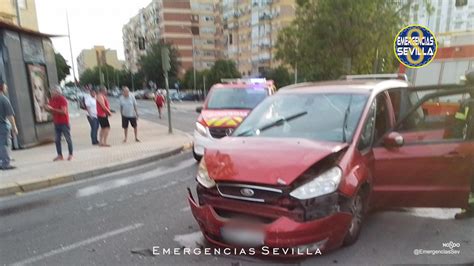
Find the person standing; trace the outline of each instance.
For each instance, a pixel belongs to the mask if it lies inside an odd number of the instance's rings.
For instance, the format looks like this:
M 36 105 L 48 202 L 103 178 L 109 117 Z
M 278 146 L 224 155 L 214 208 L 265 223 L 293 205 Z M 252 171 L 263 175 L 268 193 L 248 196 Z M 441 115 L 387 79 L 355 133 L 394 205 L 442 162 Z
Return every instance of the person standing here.
M 54 126 L 55 126 L 55 140 L 57 155 L 52 161 L 59 161 L 64 160 L 63 153 L 62 155 L 61 137 L 64 136 L 68 146 L 69 155 L 67 159 L 68 161 L 72 160 L 73 156 L 73 145 L 71 136 L 70 131 L 70 127 L 68 109 L 68 103 L 65 97 L 61 94 L 61 90 L 58 86 L 54 86 L 51 90 L 51 94 L 52 96 L 45 108 L 48 112 L 52 113 Z
M 157 94 L 155 100 L 156 105 L 158 109 L 159 114 L 159 118 L 162 119 L 162 109 L 165 103 L 165 99 L 161 91 L 157 91 Z
M 138 117 L 137 104 L 136 100 L 134 96 L 130 96 L 130 92 L 128 87 L 123 87 L 122 95 L 119 100 L 122 119 L 122 127 L 124 130 L 124 138 L 123 142 L 125 143 L 127 141 L 128 133 L 128 124 L 130 123 L 134 130 L 135 141 L 140 142 L 137 136 L 137 123 Z
M 97 107 L 97 115 L 100 127 L 99 136 L 99 146 L 102 147 L 111 147 L 107 142 L 108 137 L 110 129 L 110 125 L 108 117 L 112 115 L 109 102 L 107 98 L 107 87 L 100 87 L 99 93 L 96 97 Z
M 99 127 L 99 123 L 97 115 L 97 103 L 96 99 L 97 93 L 95 89 L 90 89 L 89 93 L 90 94 L 85 96 L 84 103 L 86 108 L 87 114 L 87 119 L 89 123 L 91 128 L 90 135 L 92 143 L 92 145 L 98 145 L 99 143 L 97 136 Z
M 13 135 L 18 135 L 18 130 L 16 124 L 14 116 L 14 112 L 8 97 L 6 97 L 7 87 L 4 83 L 0 77 L 0 156 L 1 166 L 0 164 L 2 170 L 9 170 L 17 168 L 10 164 L 10 156 L 8 151 L 10 142 L 10 130 Z

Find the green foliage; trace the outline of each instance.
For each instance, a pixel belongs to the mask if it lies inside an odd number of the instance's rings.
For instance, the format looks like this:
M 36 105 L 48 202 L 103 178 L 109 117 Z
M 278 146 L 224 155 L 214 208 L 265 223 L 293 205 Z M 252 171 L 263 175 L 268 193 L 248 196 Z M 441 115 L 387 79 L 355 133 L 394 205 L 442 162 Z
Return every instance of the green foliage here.
M 142 71 L 148 81 L 153 81 L 157 83 L 159 87 L 164 87 L 165 82 L 164 78 L 164 74 L 162 69 L 161 50 L 164 44 L 158 43 L 154 43 L 150 48 L 146 55 L 142 56 L 139 60 L 139 64 Z M 179 66 L 178 57 L 178 53 L 176 49 L 167 44 L 165 44 L 170 50 L 170 60 L 171 68 L 168 74 L 170 79 L 177 77 Z
M 55 58 L 57 71 L 58 81 L 60 82 L 66 78 L 66 76 L 70 74 L 70 68 L 71 68 L 67 63 L 64 57 L 59 53 L 55 53 Z
M 277 67 L 277 68 L 268 70 L 263 73 L 263 77 L 264 77 L 269 80 L 273 80 L 277 89 L 292 84 L 293 82 L 294 81 L 286 67 L 281 66 Z
M 220 83 L 222 78 L 240 78 L 241 76 L 240 72 L 238 70 L 234 61 L 230 60 L 217 60 L 213 66 L 210 70 L 208 75 L 207 82 L 209 84 L 208 88 L 209 87 L 216 83 Z
M 97 66 L 92 69 L 88 69 L 84 71 L 80 77 L 80 83 L 83 85 L 90 84 L 96 86 L 101 85 L 100 76 L 101 72 L 103 76 L 103 84 L 109 88 L 116 86 L 119 87 L 126 86 L 130 88 L 141 89 L 145 81 L 144 74 L 141 72 L 133 74 L 133 86 L 132 83 L 132 75 L 129 71 L 125 70 L 117 70 L 109 65 L 99 67 Z
M 297 65 L 299 79 L 320 80 L 335 79 L 345 74 L 364 74 L 376 72 L 382 72 L 387 73 L 396 71 L 398 63 L 393 52 L 393 39 L 403 25 L 403 19 L 402 15 L 409 5 L 400 7 L 396 5 L 396 1 L 380 0 L 298 0 L 297 15 L 292 24 L 280 31 L 278 36 L 276 57 L 293 68 Z M 382 70 L 380 63 L 382 59 L 384 66 Z

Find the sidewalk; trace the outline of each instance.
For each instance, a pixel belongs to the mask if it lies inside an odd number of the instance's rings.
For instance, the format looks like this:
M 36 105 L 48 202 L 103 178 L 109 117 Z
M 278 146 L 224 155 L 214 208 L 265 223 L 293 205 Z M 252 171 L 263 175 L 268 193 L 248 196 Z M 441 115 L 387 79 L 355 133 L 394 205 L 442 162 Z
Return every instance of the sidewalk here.
M 29 191 L 91 177 L 113 171 L 125 169 L 178 153 L 190 147 L 191 139 L 179 131 L 169 136 L 167 127 L 144 120 L 138 120 L 138 138 L 142 141 L 138 143 L 134 142 L 133 128 L 129 127 L 128 143 L 122 143 L 123 137 L 123 130 L 121 126 L 121 118 L 119 114 L 115 114 L 110 118 L 111 128 L 109 143 L 113 147 L 104 148 L 91 145 L 89 134 L 90 130 L 86 117 L 82 115 L 71 115 L 71 130 L 74 147 L 74 160 L 54 162 L 52 160 L 56 155 L 54 143 L 23 150 L 14 151 L 10 154 L 14 160 L 11 164 L 19 168 L 13 170 L 0 172 L 0 196 Z M 66 159 L 68 152 L 66 143 L 63 139 L 63 153 Z
M 174 101 L 176 102 L 172 102 L 171 107 L 173 109 L 183 110 L 187 111 L 191 111 L 195 112 L 196 108 L 196 107 L 200 107 L 202 106 L 204 102 L 202 101 L 184 101 L 180 102 Z

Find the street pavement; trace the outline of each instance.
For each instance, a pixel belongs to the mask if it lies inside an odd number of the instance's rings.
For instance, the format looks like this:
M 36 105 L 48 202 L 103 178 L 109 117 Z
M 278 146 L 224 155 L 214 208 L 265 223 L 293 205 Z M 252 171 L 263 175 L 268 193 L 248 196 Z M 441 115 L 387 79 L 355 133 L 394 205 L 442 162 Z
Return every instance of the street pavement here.
M 123 130 L 121 126 L 121 118 L 119 112 L 110 117 L 111 129 L 109 138 L 110 148 L 101 148 L 91 145 L 91 141 L 89 136 L 90 128 L 85 116 L 84 111 L 80 110 L 72 104 L 70 108 L 71 118 L 71 130 L 74 146 L 74 157 L 72 161 L 53 162 L 52 160 L 56 155 L 54 143 L 39 146 L 27 149 L 13 151 L 11 156 L 15 159 L 13 163 L 18 169 L 2 172 L 0 180 L 0 196 L 14 193 L 30 191 L 63 183 L 90 177 L 106 172 L 123 169 L 141 163 L 160 158 L 169 154 L 175 154 L 185 147 L 189 147 L 192 140 L 189 134 L 176 129 L 172 135 L 168 134 L 167 127 L 145 119 L 138 120 L 138 136 L 141 142 L 136 144 L 133 135 L 133 129 L 129 128 L 128 143 L 122 143 L 123 137 Z M 66 143 L 63 143 L 63 154 L 67 157 Z
M 296 260 L 288 260 L 254 257 L 250 256 L 166 255 L 153 256 L 151 251 L 155 245 L 164 248 L 204 248 L 210 246 L 203 240 L 186 200 L 186 188 L 195 186 L 195 175 L 197 166 L 189 151 L 163 160 L 118 172 L 105 174 L 94 178 L 37 191 L 18 196 L 13 196 L 0 199 L 0 256 L 2 264 L 27 265 L 139 265 L 262 265 L 274 263 L 294 265 L 335 264 L 445 264 L 474 262 L 473 249 L 474 219 L 458 220 L 452 219 L 455 210 L 441 210 L 421 209 L 396 212 L 380 212 L 369 216 L 359 240 L 352 246 L 340 249 L 327 254 Z M 459 244 L 460 255 L 414 255 L 414 249 L 438 250 L 443 249 L 442 244 L 451 241 Z
M 185 102 L 173 102 L 171 106 L 171 110 L 172 124 L 173 128 L 180 130 L 189 134 L 192 134 L 194 130 L 196 120 L 199 114 L 195 112 L 196 107 L 201 106 L 202 102 Z M 139 114 L 141 119 L 145 119 L 152 122 L 158 123 L 167 127 L 168 125 L 167 109 L 163 107 L 163 118 L 159 119 L 157 108 L 153 100 L 137 100 Z M 118 111 L 118 98 L 111 98 L 111 106 Z

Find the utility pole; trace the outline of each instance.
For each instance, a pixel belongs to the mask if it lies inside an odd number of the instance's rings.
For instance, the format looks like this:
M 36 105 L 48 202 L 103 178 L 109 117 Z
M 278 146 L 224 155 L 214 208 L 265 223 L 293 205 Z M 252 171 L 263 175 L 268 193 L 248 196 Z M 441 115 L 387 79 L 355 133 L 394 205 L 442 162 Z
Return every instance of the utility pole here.
M 171 118 L 170 99 L 171 101 L 169 90 L 168 72 L 171 68 L 170 63 L 170 52 L 168 48 L 169 47 L 162 47 L 161 50 L 162 67 L 164 75 L 165 81 L 165 85 L 167 97 L 167 105 L 169 130 L 169 134 L 172 134 L 172 126 Z
M 203 91 L 204 95 L 203 95 L 205 99 L 206 95 L 206 90 L 207 92 L 206 87 L 206 75 L 203 75 Z
M 75 73 L 75 67 L 73 55 L 72 48 L 71 38 L 69 22 L 67 8 L 66 10 L 66 14 L 67 26 L 68 34 L 69 44 L 71 60 L 72 72 L 74 80 L 75 85 L 77 81 L 77 79 Z M 17 4 L 18 2 L 18 0 L 17 0 Z
M 295 66 L 294 79 L 294 83 L 297 84 L 298 74 L 297 62 L 296 61 Z
M 16 0 L 15 3 L 16 13 L 17 19 L 17 23 L 20 28 L 21 26 L 20 11 L 19 4 L 19 0 Z

